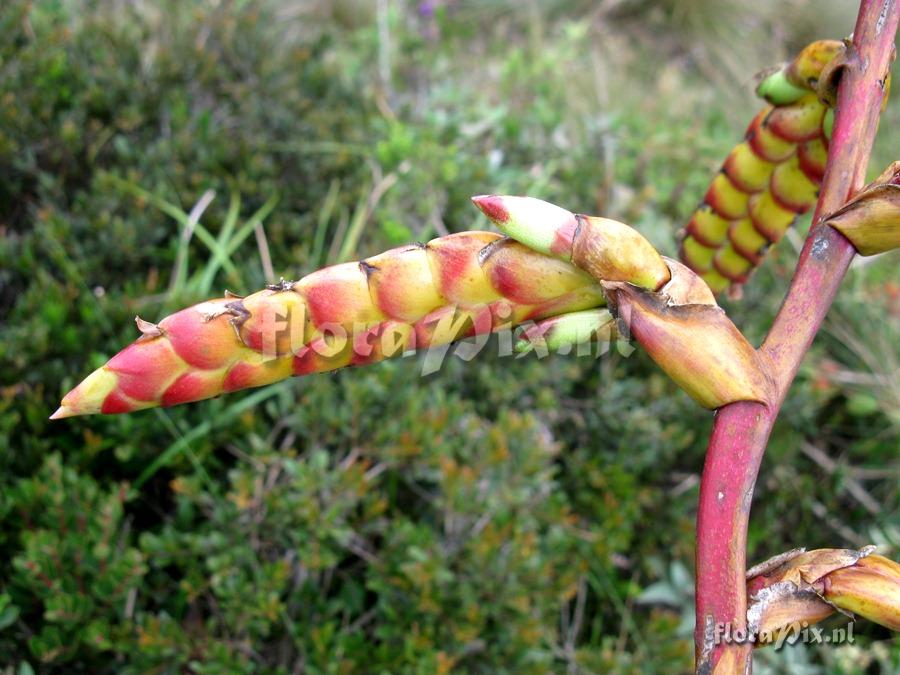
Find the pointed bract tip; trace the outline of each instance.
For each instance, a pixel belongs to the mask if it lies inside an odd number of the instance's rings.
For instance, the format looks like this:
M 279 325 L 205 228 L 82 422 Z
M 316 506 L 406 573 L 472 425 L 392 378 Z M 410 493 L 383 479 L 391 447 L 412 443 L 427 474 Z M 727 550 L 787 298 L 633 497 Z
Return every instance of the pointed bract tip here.
M 75 416 L 78 414 L 75 410 L 64 405 L 62 405 L 48 418 L 51 420 L 55 420 Z
M 109 367 L 103 366 L 92 373 L 63 397 L 59 407 L 49 419 L 60 419 L 74 416 L 95 414 L 101 412 L 105 399 L 117 388 L 118 376 Z
M 163 334 L 159 326 L 151 322 L 147 321 L 136 315 L 135 320 L 136 325 L 144 338 L 152 338 L 161 336 Z
M 510 216 L 509 212 L 504 205 L 502 197 L 495 195 L 478 195 L 471 198 L 472 201 L 489 219 L 498 224 L 504 223 L 508 221 Z

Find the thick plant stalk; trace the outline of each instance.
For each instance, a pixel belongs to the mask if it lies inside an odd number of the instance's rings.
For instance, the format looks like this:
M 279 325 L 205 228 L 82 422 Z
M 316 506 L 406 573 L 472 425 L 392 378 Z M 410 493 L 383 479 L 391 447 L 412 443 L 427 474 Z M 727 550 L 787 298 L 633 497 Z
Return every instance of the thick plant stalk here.
M 96 413 L 118 413 L 201 400 L 231 391 L 268 384 L 285 378 L 375 362 L 411 350 L 440 345 L 465 337 L 528 321 L 605 305 L 602 291 L 587 274 L 566 263 L 491 232 L 466 232 L 439 238 L 425 244 L 397 248 L 357 263 L 345 263 L 319 270 L 298 281 L 278 284 L 243 298 L 229 296 L 204 302 L 166 317 L 157 324 L 136 320 L 143 335 L 66 395 L 53 418 Z
M 817 89 L 821 72 L 844 51 L 843 42 L 823 39 L 808 46 L 791 62 L 764 79 L 757 92 L 771 102 L 755 116 L 747 129 L 744 140 L 734 148 L 713 180 L 702 203 L 686 226 L 680 248 L 680 259 L 702 277 L 716 294 L 728 289 L 735 294 L 761 262 L 768 249 L 779 241 L 798 216 L 809 210 L 815 203 L 825 167 L 831 122 L 826 104 L 819 100 Z
M 750 645 L 715 643 L 715 626 L 730 623 L 736 630 L 746 630 L 747 599 L 745 585 L 747 527 L 754 485 L 771 430 L 789 387 L 834 298 L 855 252 L 853 245 L 836 230 L 821 221 L 842 207 L 850 196 L 862 186 L 883 99 L 899 16 L 896 0 L 863 0 L 838 87 L 835 121 L 826 169 L 813 222 L 788 292 L 769 333 L 759 351 L 774 377 L 775 395 L 769 406 L 746 401 L 730 404 L 718 410 L 709 444 L 700 489 L 697 528 L 696 645 L 697 673 L 745 673 L 750 669 Z
M 900 564 L 874 553 L 875 547 L 870 546 L 860 550 L 837 549 L 795 550 L 776 557 L 749 570 L 747 576 L 749 638 L 759 646 L 776 642 L 788 632 L 824 619 L 838 611 L 861 616 L 893 630 L 900 630 Z

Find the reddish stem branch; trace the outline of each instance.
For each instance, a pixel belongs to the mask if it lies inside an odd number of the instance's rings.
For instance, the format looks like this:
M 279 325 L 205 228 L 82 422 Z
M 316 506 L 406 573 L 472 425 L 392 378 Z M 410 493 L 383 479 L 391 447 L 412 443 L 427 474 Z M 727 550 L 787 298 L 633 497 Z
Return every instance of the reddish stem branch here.
M 698 673 L 748 673 L 752 645 L 721 642 L 717 626 L 728 624 L 735 630 L 746 630 L 747 597 L 745 583 L 747 530 L 754 486 L 767 441 L 788 389 L 835 296 L 855 252 L 850 242 L 831 227 L 820 224 L 821 218 L 837 209 L 862 186 L 875 134 L 883 95 L 883 80 L 888 72 L 899 16 L 896 0 L 861 0 L 848 66 L 843 71 L 839 88 L 835 123 L 817 209 L 787 295 L 760 352 L 769 367 L 776 387 L 769 406 L 746 402 L 733 403 L 717 411 L 701 482 L 697 526 L 696 652 Z

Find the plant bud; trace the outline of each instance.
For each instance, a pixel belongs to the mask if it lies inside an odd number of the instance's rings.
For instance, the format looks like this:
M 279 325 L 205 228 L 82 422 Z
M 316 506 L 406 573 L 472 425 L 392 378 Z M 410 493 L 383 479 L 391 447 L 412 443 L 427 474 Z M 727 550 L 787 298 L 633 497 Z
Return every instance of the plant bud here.
M 863 256 L 873 255 L 900 247 L 900 162 L 894 162 L 878 179 L 858 193 L 839 210 L 827 218 L 826 223 L 841 232 Z
M 535 198 L 485 195 L 473 197 L 473 201 L 505 234 L 542 253 L 556 256 L 573 263 L 599 280 L 629 282 L 655 291 L 669 279 L 668 268 L 655 248 L 638 232 L 629 226 L 614 220 L 576 215 L 559 207 Z
M 547 255 L 553 255 L 569 260 L 571 245 L 577 223 L 574 214 L 554 204 L 533 197 L 485 195 L 471 197 L 474 204 L 498 227 L 507 235 L 533 249 Z
M 900 631 L 900 574 L 889 566 L 863 565 L 857 565 L 836 570 L 822 580 L 823 588 L 822 594 L 827 601 L 839 609 L 853 613 L 896 631 Z
M 785 69 L 786 79 L 795 86 L 811 90 L 815 90 L 824 69 L 834 60 L 846 50 L 843 42 L 835 40 L 818 40 L 806 46 L 788 65 Z
M 604 341 L 609 342 L 615 339 L 617 335 L 614 318 L 608 310 L 598 309 L 571 313 L 558 316 L 539 322 L 522 330 L 514 350 L 519 353 L 529 353 L 539 346 L 548 351 L 556 352 L 594 341 Z
M 797 86 L 790 81 L 784 68 L 780 68 L 771 73 L 766 74 L 757 86 L 756 91 L 757 96 L 763 98 L 768 102 L 774 105 L 783 105 L 792 103 L 808 92 L 808 88 Z

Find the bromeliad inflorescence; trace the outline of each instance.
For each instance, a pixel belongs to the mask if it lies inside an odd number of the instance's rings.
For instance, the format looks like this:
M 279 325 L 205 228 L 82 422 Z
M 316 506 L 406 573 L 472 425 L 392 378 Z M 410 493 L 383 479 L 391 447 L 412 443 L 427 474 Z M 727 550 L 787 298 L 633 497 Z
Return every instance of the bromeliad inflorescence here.
M 710 185 L 703 201 L 686 225 L 681 245 L 681 260 L 703 277 L 716 294 L 729 289 L 736 294 L 763 259 L 768 249 L 779 241 L 798 216 L 806 212 L 815 204 L 825 169 L 834 113 L 825 85 L 833 64 L 838 63 L 845 49 L 843 41 L 821 40 L 809 45 L 791 62 L 771 73 L 760 82 L 757 93 L 769 102 L 753 119 L 747 129 L 744 140 L 733 149 Z
M 153 323 L 137 319 L 142 335 L 66 395 L 53 418 L 95 413 L 120 413 L 199 400 L 236 390 L 268 384 L 285 378 L 364 364 L 506 327 L 555 317 L 553 322 L 522 334 L 528 340 L 548 331 L 558 340 L 564 335 L 580 340 L 602 331 L 611 336 L 609 312 L 581 313 L 608 304 L 622 326 L 680 386 L 705 407 L 714 408 L 738 400 L 767 401 L 769 384 L 754 349 L 720 309 L 705 282 L 677 261 L 665 259 L 633 228 L 613 220 L 578 215 L 534 198 L 483 196 L 473 200 L 511 239 L 491 232 L 464 232 L 393 250 L 362 261 L 329 266 L 295 282 L 283 282 L 243 298 L 231 295 L 201 303 Z M 576 334 L 566 328 L 578 324 Z
M 372 362 L 524 322 L 604 305 L 602 289 L 584 272 L 495 233 L 472 231 L 441 237 L 424 244 L 397 248 L 362 261 L 329 266 L 294 282 L 283 282 L 243 298 L 231 295 L 197 304 L 167 317 L 156 324 L 137 319 L 143 335 L 67 394 L 53 418 L 96 413 L 118 413 L 201 400 L 236 390 L 264 385 L 295 375 L 304 375 Z

